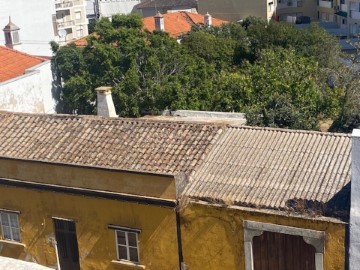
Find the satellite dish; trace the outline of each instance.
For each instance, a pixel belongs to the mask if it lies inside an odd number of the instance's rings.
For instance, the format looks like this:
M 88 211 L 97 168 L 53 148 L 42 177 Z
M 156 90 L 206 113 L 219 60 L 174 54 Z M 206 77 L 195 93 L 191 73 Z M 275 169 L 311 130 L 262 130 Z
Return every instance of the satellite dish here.
M 61 28 L 58 32 L 59 37 L 61 38 L 65 37 L 67 33 L 66 30 L 62 29 Z

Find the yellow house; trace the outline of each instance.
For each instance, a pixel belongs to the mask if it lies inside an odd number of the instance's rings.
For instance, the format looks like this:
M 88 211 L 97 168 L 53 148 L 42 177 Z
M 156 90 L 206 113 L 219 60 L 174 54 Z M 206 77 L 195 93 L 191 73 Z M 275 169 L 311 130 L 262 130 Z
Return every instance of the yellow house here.
M 349 216 L 350 180 L 350 159 L 351 139 L 350 135 L 279 129 L 229 126 L 223 133 L 199 167 L 191 176 L 183 194 L 181 215 L 183 259 L 189 269 L 234 269 L 258 270 L 263 269 L 342 270 L 345 266 L 345 243 L 346 229 Z
M 213 270 L 303 269 L 308 270 L 345 269 L 345 234 L 349 213 L 350 151 L 351 137 L 347 135 L 250 127 L 209 123 L 139 119 L 128 119 L 86 116 L 14 114 L 2 112 L 0 116 L 0 255 L 38 263 L 54 269 L 122 269 L 189 270 L 206 269 Z
M 1 228 L 0 255 L 34 262 L 56 269 L 156 269 L 178 269 L 180 262 L 179 257 L 180 235 L 178 223 L 179 218 L 175 210 L 177 193 L 181 192 L 187 181 L 186 175 L 194 169 L 222 130 L 220 125 L 174 123 L 145 120 L 123 119 L 116 118 L 40 115 L 0 113 L 0 210 Z

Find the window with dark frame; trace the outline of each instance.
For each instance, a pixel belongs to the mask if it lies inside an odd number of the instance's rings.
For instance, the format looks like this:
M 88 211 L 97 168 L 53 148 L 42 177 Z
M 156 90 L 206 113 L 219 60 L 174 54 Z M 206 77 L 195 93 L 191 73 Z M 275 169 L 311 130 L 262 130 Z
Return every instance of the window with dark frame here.
M 115 232 L 116 243 L 117 255 L 117 259 L 120 260 L 124 260 L 136 263 L 139 263 L 139 254 L 138 239 L 138 235 L 139 233 L 135 231 L 131 231 L 120 229 L 116 229 Z
M 20 242 L 20 231 L 18 218 L 18 214 L 10 212 L 0 211 L 0 222 L 1 226 L 2 238 L 3 240 L 7 240 Z

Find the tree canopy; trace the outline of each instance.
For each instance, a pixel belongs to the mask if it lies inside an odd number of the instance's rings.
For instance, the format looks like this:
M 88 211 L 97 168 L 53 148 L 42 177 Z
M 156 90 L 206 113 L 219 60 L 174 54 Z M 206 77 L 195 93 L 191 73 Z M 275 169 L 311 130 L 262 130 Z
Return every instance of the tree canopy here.
M 95 113 L 96 105 L 95 87 L 104 85 L 113 86 L 113 98 L 117 112 L 120 116 L 137 117 L 146 114 L 156 114 L 165 109 L 182 109 L 245 112 L 250 125 L 254 125 L 303 129 L 319 129 L 319 121 L 330 118 L 340 125 L 338 119 L 351 114 L 343 109 L 348 107 L 347 93 L 352 89 L 344 78 L 348 71 L 339 61 L 341 52 L 336 40 L 314 24 L 301 31 L 289 24 L 249 18 L 241 24 L 231 23 L 218 27 L 195 26 L 191 31 L 183 36 L 181 44 L 164 32 L 155 31 L 151 33 L 143 29 L 141 18 L 135 15 L 115 15 L 111 22 L 104 17 L 95 26 L 95 35 L 88 36 L 88 45 L 84 48 L 69 45 L 56 50 L 54 54 L 53 63 L 63 83 L 62 98 L 66 112 L 82 114 Z M 339 73 L 340 69 L 347 71 Z

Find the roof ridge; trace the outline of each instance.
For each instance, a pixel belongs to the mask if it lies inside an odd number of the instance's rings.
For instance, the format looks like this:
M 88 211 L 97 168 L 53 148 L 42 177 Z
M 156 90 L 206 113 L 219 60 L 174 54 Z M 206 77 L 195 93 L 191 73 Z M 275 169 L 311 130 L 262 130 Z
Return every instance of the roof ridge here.
M 97 121 L 104 120 L 102 121 L 121 122 L 128 122 L 141 123 L 139 122 L 148 123 L 163 123 L 169 125 L 174 125 L 178 124 L 185 125 L 212 126 L 217 127 L 225 127 L 229 125 L 225 123 L 219 123 L 195 121 L 178 120 L 172 121 L 168 121 L 160 119 L 142 118 L 117 117 L 104 117 L 96 115 L 85 115 L 63 114 L 52 114 L 30 113 L 18 112 L 0 111 L 0 118 L 2 115 L 15 116 L 25 116 L 34 118 L 38 117 L 52 119 L 76 119 L 81 120 L 81 119 L 93 121 Z
M 4 46 L 0 45 L 0 49 L 8 50 L 8 51 L 22 55 L 33 58 L 40 60 L 44 62 L 48 60 L 49 59 L 46 59 L 36 56 L 28 54 L 27 53 L 12 49 L 8 48 Z
M 351 134 L 347 133 L 332 132 L 328 132 L 309 130 L 292 129 L 280 128 L 266 127 L 250 126 L 242 125 L 242 126 L 230 124 L 229 127 L 231 129 L 245 129 L 264 130 L 269 131 L 288 132 L 293 133 L 312 134 L 323 135 L 332 136 L 336 136 L 351 137 Z

